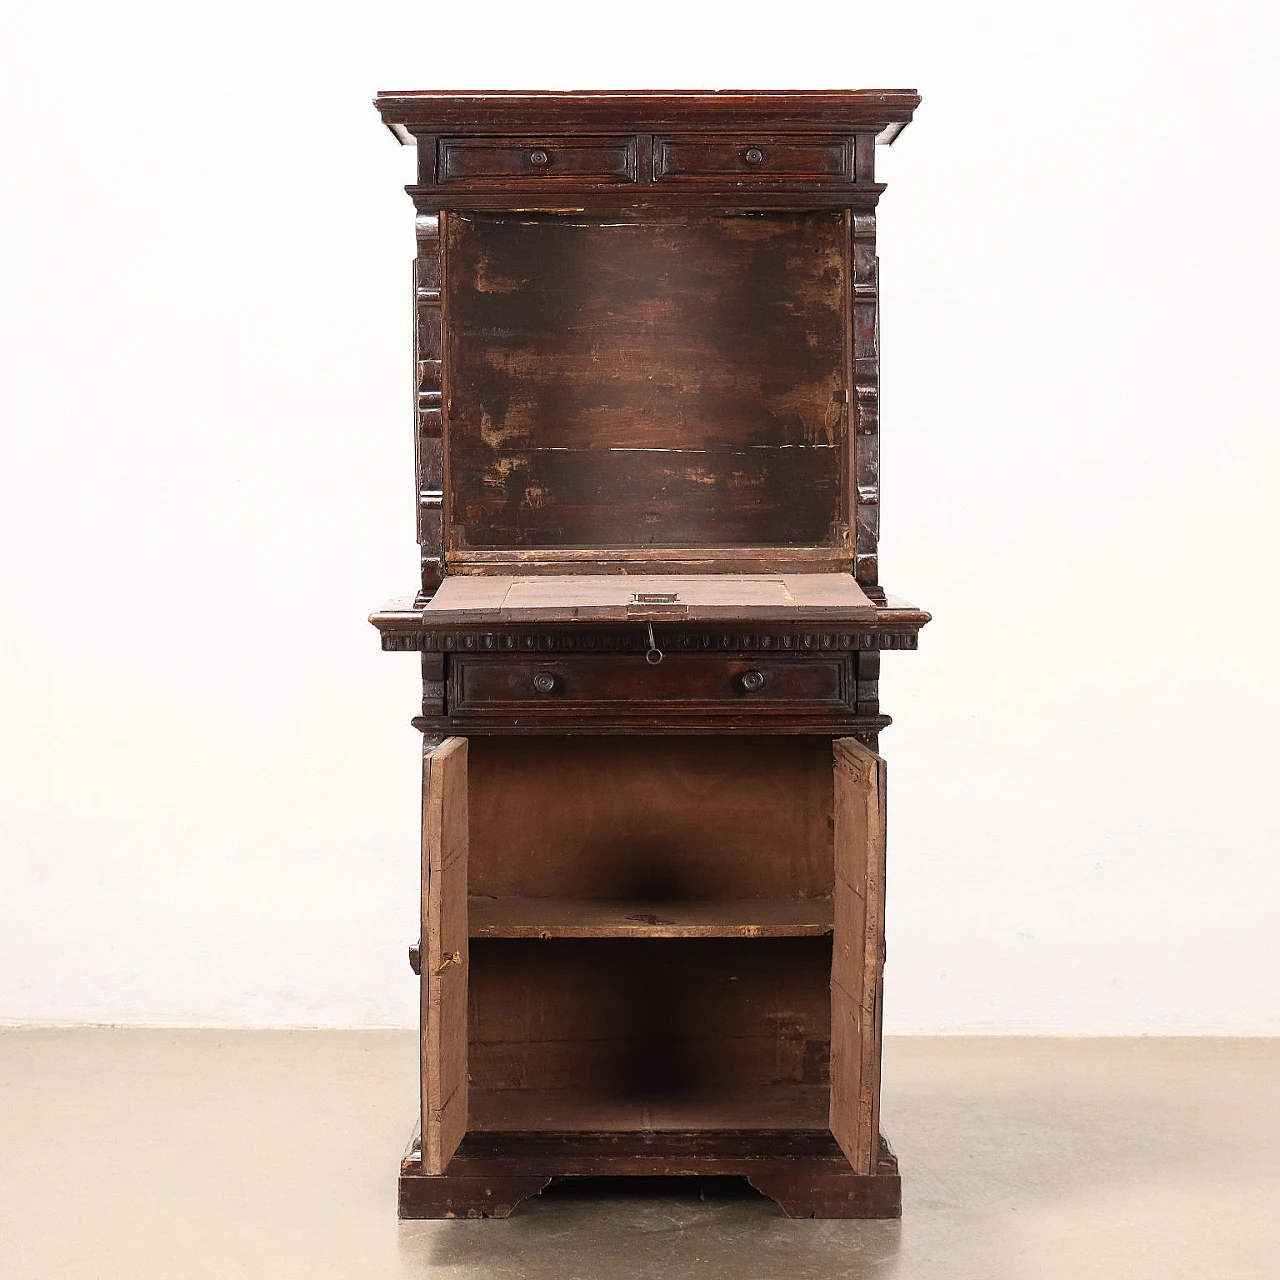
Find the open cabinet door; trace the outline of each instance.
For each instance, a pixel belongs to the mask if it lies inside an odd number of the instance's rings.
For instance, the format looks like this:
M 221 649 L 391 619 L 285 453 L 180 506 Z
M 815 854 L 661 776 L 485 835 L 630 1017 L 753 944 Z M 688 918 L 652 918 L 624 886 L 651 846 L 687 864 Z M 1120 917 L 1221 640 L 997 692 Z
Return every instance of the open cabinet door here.
M 879 1094 L 882 1027 L 881 988 L 884 954 L 885 809 L 885 763 L 878 755 L 851 737 L 834 741 L 835 852 L 834 929 L 831 991 L 832 1009 L 830 1129 L 856 1172 L 868 1175 L 876 1170 L 879 1142 Z
M 422 1030 L 422 1156 L 427 1174 L 443 1173 L 466 1131 L 468 1120 L 467 1076 L 468 855 L 467 739 L 453 736 L 424 754 L 422 888 L 421 1026 Z

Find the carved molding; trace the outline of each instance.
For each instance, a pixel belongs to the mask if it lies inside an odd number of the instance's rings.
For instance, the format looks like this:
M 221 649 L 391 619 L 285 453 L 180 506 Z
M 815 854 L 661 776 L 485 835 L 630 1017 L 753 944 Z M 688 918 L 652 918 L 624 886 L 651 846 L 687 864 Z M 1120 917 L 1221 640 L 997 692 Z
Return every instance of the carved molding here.
M 855 577 L 863 584 L 878 582 L 879 497 L 879 354 L 878 259 L 876 255 L 876 221 L 874 212 L 851 212 L 851 308 L 852 352 L 854 389 L 853 480 L 856 497 L 854 507 Z
M 649 646 L 645 633 L 638 628 L 623 632 L 519 632 L 499 634 L 458 632 L 382 631 L 382 648 L 386 651 L 487 653 L 568 652 L 603 653 L 643 653 Z M 919 638 L 916 631 L 880 631 L 876 632 L 814 632 L 798 634 L 743 633 L 659 634 L 659 645 L 668 655 L 684 652 L 754 652 L 803 653 L 826 651 L 916 650 Z
M 707 715 L 700 718 L 659 721 L 643 715 L 585 719 L 561 716 L 538 715 L 481 717 L 475 716 L 452 717 L 441 714 L 426 714 L 412 718 L 411 724 L 436 744 L 450 735 L 520 737 L 551 733 L 578 736 L 614 736 L 620 734 L 639 737 L 718 736 L 737 729 L 777 736 L 828 735 L 834 737 L 852 737 L 876 751 L 879 735 L 893 722 L 889 716 L 798 716 L 746 722 L 721 715 Z
M 417 256 L 414 263 L 415 401 L 415 451 L 418 485 L 417 532 L 421 555 L 422 592 L 431 594 L 443 578 L 443 423 L 441 283 L 442 277 L 441 228 L 438 214 L 420 214 L 416 221 Z
M 427 215 L 447 210 L 510 212 L 515 204 L 522 211 L 562 211 L 618 213 L 624 217 L 644 209 L 657 208 L 759 211 L 806 209 L 850 209 L 871 214 L 885 188 L 884 184 L 854 183 L 823 188 L 793 182 L 755 186 L 745 183 L 678 184 L 658 181 L 641 183 L 583 185 L 563 183 L 527 184 L 514 195 L 508 186 L 469 183 L 457 190 L 446 187 L 417 185 L 406 188 L 419 214 Z

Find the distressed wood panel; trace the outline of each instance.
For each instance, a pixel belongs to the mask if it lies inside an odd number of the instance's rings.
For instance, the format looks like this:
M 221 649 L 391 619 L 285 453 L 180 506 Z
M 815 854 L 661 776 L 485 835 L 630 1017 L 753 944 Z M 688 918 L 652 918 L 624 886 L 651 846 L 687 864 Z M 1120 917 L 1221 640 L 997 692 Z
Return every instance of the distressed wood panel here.
M 638 1113 L 696 1094 L 754 1086 L 826 1085 L 828 1079 L 831 940 L 821 937 L 687 939 L 647 938 L 558 940 L 490 939 L 473 942 L 470 1006 L 472 1087 L 477 1090 L 568 1090 L 632 1103 Z
M 467 903 L 468 856 L 467 739 L 453 736 L 424 754 L 422 926 L 425 954 L 422 976 L 422 1111 L 423 1157 L 429 1173 L 442 1173 L 467 1129 L 468 1104 L 467 997 L 469 961 Z
M 454 215 L 448 222 L 447 310 L 449 550 L 503 548 L 847 545 L 850 535 L 842 510 L 841 475 L 847 423 L 847 256 L 843 213 L 785 213 L 753 216 L 672 215 L 662 218 Z
M 881 985 L 884 951 L 885 805 L 885 761 L 854 739 L 846 738 L 833 742 L 835 782 L 835 918 L 831 980 L 831 1130 L 857 1173 L 873 1173 L 879 1138 L 879 1089 L 881 1034 Z
M 604 739 L 546 736 L 532 749 L 527 741 L 508 736 L 478 737 L 470 742 L 471 892 L 478 895 L 535 897 L 546 892 L 600 899 L 699 901 L 749 897 L 828 896 L 834 891 L 831 846 L 832 777 L 829 741 L 813 736 L 789 740 L 745 734 L 714 739 L 617 737 Z
M 576 573 L 561 575 L 452 576 L 445 581 L 422 615 L 429 623 L 608 621 L 643 619 L 695 622 L 741 617 L 746 612 L 759 621 L 793 621 L 807 617 L 826 622 L 874 622 L 878 612 L 848 573 L 641 574 L 594 575 Z

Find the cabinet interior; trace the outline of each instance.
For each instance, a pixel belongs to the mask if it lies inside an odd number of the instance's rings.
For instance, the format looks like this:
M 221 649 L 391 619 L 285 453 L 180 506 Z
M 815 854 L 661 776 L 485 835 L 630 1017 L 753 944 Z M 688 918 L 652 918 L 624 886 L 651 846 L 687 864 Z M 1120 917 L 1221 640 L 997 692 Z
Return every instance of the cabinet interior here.
M 843 210 L 733 213 L 451 213 L 446 215 L 445 374 L 450 436 L 444 476 L 454 512 L 445 533 L 450 562 L 528 550 L 621 549 L 823 547 L 848 557 L 848 498 L 842 465 L 848 422 L 848 218 Z
M 631 1130 L 826 1128 L 829 1096 L 831 941 L 834 876 L 832 755 L 830 738 L 471 738 L 468 768 L 469 910 L 468 1062 L 472 1129 Z

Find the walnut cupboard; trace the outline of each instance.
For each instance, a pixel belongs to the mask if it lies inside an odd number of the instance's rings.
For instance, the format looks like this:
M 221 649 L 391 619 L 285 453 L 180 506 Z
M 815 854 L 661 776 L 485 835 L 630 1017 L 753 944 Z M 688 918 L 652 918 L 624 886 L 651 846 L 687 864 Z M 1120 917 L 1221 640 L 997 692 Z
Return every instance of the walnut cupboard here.
M 421 986 L 421 1120 L 400 1168 L 402 1217 L 503 1216 L 558 1176 L 739 1173 L 794 1217 L 891 1217 L 901 1212 L 897 1160 L 879 1128 L 885 865 L 885 765 L 878 753 L 880 651 L 913 648 L 929 615 L 882 590 L 879 567 L 879 398 L 875 147 L 895 140 L 919 104 L 914 90 L 775 93 L 379 93 L 375 106 L 397 139 L 415 148 L 414 405 L 419 584 L 372 615 L 385 649 L 421 655 L 423 759 L 421 936 L 410 957 Z

